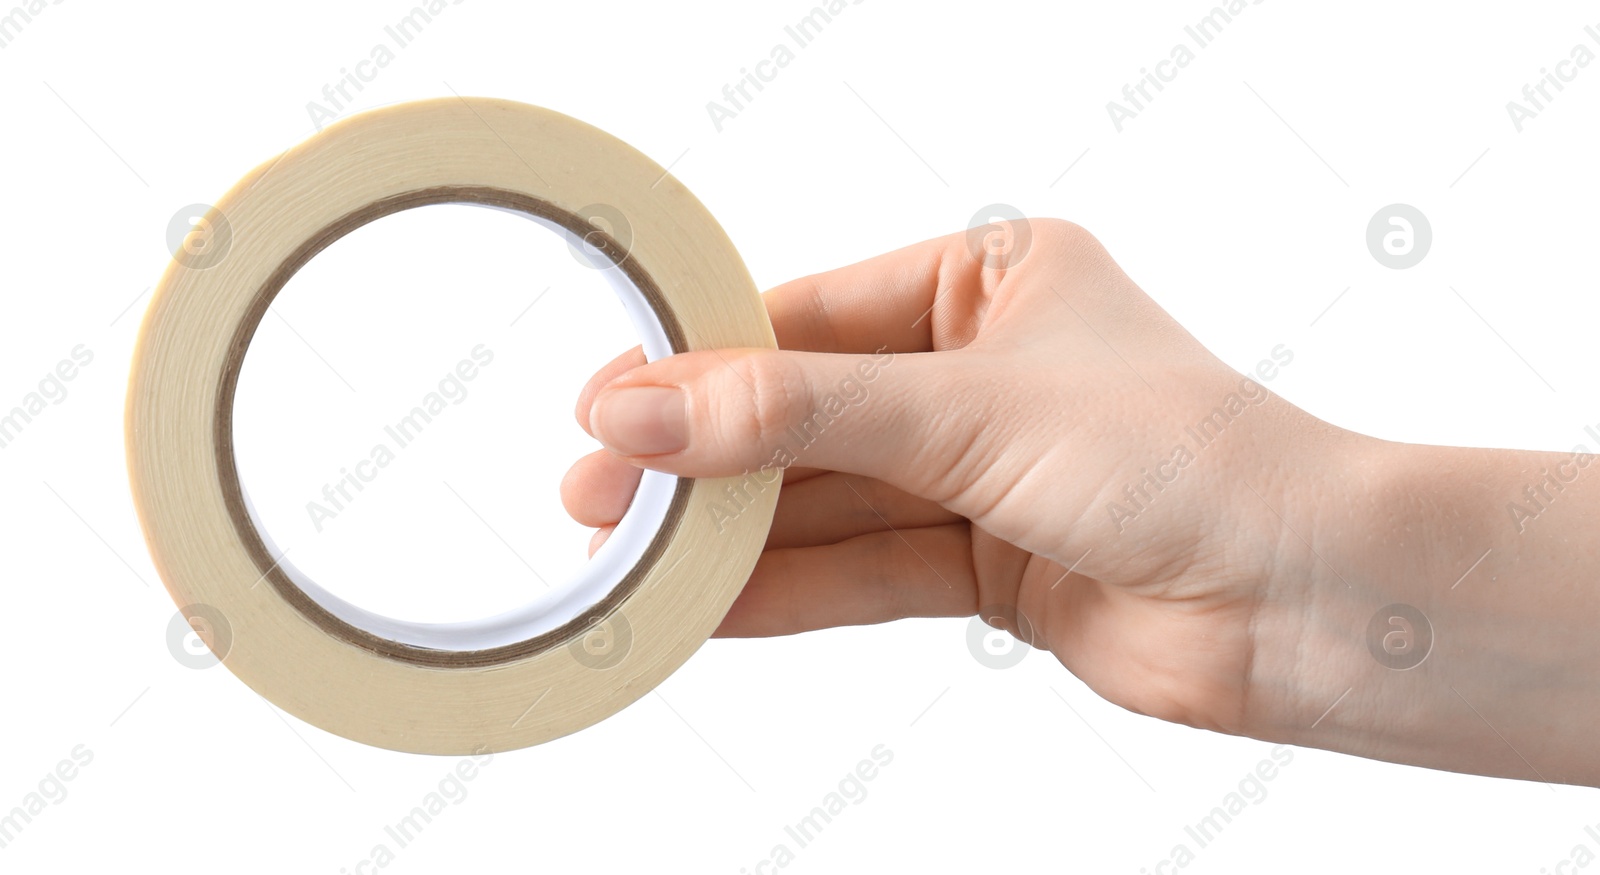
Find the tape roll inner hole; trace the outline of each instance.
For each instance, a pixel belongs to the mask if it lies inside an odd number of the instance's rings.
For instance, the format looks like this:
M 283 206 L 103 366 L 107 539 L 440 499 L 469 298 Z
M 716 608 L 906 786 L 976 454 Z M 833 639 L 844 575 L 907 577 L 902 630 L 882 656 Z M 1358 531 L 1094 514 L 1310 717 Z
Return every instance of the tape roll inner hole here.
M 686 349 L 681 330 L 652 279 L 625 247 L 585 218 L 523 194 L 492 189 L 455 187 L 416 192 L 375 204 L 340 221 L 308 241 L 274 275 L 262 289 L 239 333 L 224 373 L 218 408 L 218 460 L 223 487 L 236 528 L 265 579 L 312 621 L 353 644 L 401 660 L 445 667 L 467 667 L 509 661 L 571 641 L 609 615 L 638 585 L 660 556 L 686 507 L 690 480 L 646 470 L 626 514 L 608 539 L 571 579 L 553 584 L 532 601 L 500 614 L 462 622 L 434 623 L 399 620 L 363 608 L 327 590 L 298 569 L 272 541 L 239 478 L 232 436 L 234 395 L 246 348 L 268 306 L 294 273 L 343 235 L 388 214 L 431 204 L 456 203 L 490 208 L 527 218 L 562 236 L 601 272 L 623 306 L 650 362 Z

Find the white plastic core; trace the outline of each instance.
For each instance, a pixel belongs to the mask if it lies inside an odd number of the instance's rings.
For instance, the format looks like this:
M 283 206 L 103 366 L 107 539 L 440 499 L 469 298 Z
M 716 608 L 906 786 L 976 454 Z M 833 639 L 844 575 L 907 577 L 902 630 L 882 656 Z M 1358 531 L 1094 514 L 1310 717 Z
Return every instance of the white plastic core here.
M 273 541 L 249 497 L 248 488 L 241 481 L 241 493 L 252 524 L 278 568 L 313 601 L 339 619 L 376 636 L 403 644 L 440 651 L 474 651 L 511 645 L 551 632 L 581 617 L 613 591 L 627 573 L 637 565 L 667 517 L 678 477 L 645 469 L 631 505 L 610 536 L 573 579 L 556 583 L 524 606 L 499 614 L 465 622 L 431 623 L 398 620 L 362 608 L 322 588 L 291 564 Z M 616 263 L 568 229 L 552 221 L 517 210 L 472 203 L 531 219 L 560 235 L 606 277 L 633 323 L 648 362 L 672 355 L 671 344 L 657 316 L 642 293 Z M 444 581 L 417 581 L 417 585 L 445 585 Z

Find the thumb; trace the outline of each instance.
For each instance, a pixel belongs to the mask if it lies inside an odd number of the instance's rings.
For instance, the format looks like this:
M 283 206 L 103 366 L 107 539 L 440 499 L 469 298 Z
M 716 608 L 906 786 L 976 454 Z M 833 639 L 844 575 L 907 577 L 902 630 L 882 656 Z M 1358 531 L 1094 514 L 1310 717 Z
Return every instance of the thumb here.
M 951 382 L 950 353 L 897 355 L 886 349 L 873 354 L 853 355 L 774 350 L 726 350 L 683 353 L 634 368 L 606 383 L 596 395 L 589 413 L 590 432 L 610 451 L 640 466 L 689 477 L 722 477 L 798 464 L 873 477 L 927 498 L 942 500 L 937 493 L 961 487 L 950 483 L 983 418 L 956 409 L 962 401 L 985 393 L 957 392 Z

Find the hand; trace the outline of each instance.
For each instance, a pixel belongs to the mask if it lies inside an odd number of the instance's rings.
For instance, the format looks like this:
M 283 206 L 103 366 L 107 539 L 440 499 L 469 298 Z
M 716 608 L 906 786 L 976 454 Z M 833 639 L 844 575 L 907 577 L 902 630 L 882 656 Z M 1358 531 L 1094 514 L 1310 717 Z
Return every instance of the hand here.
M 1243 728 L 1254 643 L 1250 631 L 1273 557 L 1243 562 L 1227 548 L 1244 519 L 1262 510 L 1241 477 L 1261 455 L 1308 451 L 1340 437 L 1217 361 L 1136 287 L 1088 233 L 1063 221 L 1033 221 L 1029 250 L 1013 263 L 985 267 L 960 234 L 929 241 L 850 267 L 785 284 L 765 296 L 782 351 L 692 352 L 647 365 L 635 349 L 600 371 L 581 394 L 577 419 L 608 448 L 578 462 L 563 486 L 564 501 L 577 521 L 600 528 L 595 547 L 625 511 L 642 466 L 687 476 L 727 476 L 758 469 L 785 448 L 799 461 L 787 473 L 766 551 L 718 634 L 728 636 L 779 635 L 838 625 L 986 612 L 985 618 L 1055 655 L 1097 692 L 1134 711 L 1223 731 Z M 1171 460 L 1184 426 L 1202 422 L 1226 396 L 1253 392 L 1246 410 L 1201 458 L 1178 469 Z M 807 421 L 851 381 L 861 386 L 856 398 L 804 447 L 791 427 Z M 1144 500 L 1124 489 L 1162 466 L 1180 477 Z M 1277 492 L 1269 478 L 1256 477 L 1255 489 Z
M 783 284 L 764 295 L 781 349 L 691 352 L 648 364 L 636 348 L 603 368 L 581 393 L 577 420 L 606 447 L 576 463 L 563 485 L 563 501 L 575 520 L 599 528 L 592 550 L 624 514 L 642 467 L 693 477 L 729 476 L 790 462 L 765 552 L 717 634 L 736 637 L 783 635 L 831 626 L 975 614 L 1052 653 L 1097 693 L 1132 711 L 1198 727 L 1462 770 L 1530 777 L 1531 763 L 1505 743 L 1521 724 L 1500 706 L 1520 683 L 1505 663 L 1434 662 L 1403 680 L 1369 654 L 1366 630 L 1375 609 L 1398 600 L 1473 626 L 1486 608 L 1468 593 L 1447 601 L 1444 588 L 1483 548 L 1462 549 L 1463 532 L 1491 545 L 1499 536 L 1485 510 L 1466 525 L 1440 482 L 1412 475 L 1423 465 L 1454 464 L 1476 488 L 1512 481 L 1547 456 L 1407 447 L 1340 430 L 1291 405 L 1213 357 L 1134 284 L 1090 234 L 1065 221 L 996 226 L 1012 250 L 985 257 L 966 233 L 930 240 L 853 266 Z M 1473 720 L 1459 686 L 1469 686 L 1494 734 L 1476 723 L 1453 733 L 1455 747 L 1437 745 L 1436 728 Z M 1292 361 L 1292 350 L 1264 350 L 1261 380 Z M 1524 745 L 1543 744 L 1539 720 L 1527 719 Z M 1548 772 L 1591 775 L 1596 768 L 1545 763 Z M 1415 519 L 1397 522 L 1390 509 L 1421 505 Z M 1600 674 L 1600 653 L 1589 643 L 1589 676 Z M 1500 512 L 1493 494 L 1477 506 Z

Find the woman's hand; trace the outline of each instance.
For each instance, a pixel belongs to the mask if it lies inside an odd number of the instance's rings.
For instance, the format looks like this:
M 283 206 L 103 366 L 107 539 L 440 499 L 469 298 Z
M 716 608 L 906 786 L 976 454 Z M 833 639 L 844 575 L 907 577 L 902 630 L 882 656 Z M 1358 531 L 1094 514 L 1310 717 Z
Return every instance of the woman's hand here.
M 1418 607 L 1437 630 L 1452 617 L 1490 637 L 1496 602 L 1446 588 L 1506 532 L 1493 515 L 1549 455 L 1393 445 L 1332 427 L 1268 392 L 1261 384 L 1293 360 L 1292 350 L 1273 346 L 1248 378 L 1217 360 L 1134 284 L 1089 233 L 1065 221 L 1034 220 L 931 240 L 845 268 L 783 284 L 764 295 L 781 349 L 688 352 L 647 365 L 636 348 L 594 376 L 578 402 L 577 420 L 606 447 L 576 463 L 562 487 L 567 511 L 603 539 L 628 506 L 642 467 L 693 477 L 732 476 L 774 465 L 789 466 L 765 553 L 717 634 L 736 637 L 782 635 L 831 626 L 975 614 L 1052 653 L 1096 692 L 1129 710 L 1198 727 L 1453 769 L 1554 780 L 1596 775 L 1596 767 L 1546 760 L 1541 771 L 1512 744 L 1548 750 L 1540 724 L 1503 712 L 1520 684 L 1507 650 L 1542 669 L 1538 656 L 1456 639 L 1451 648 L 1486 647 L 1482 656 L 1443 656 L 1405 673 L 1374 658 L 1368 635 L 1374 612 L 1395 601 Z M 1452 488 L 1483 492 L 1469 514 L 1454 504 Z M 1586 626 L 1544 641 L 1570 653 Z M 1592 524 L 1586 532 L 1588 569 L 1600 568 Z M 1600 651 L 1586 643 L 1587 676 L 1600 675 Z M 1573 607 L 1557 600 L 1540 608 L 1574 621 Z M 1597 615 L 1586 597 L 1577 618 Z M 1597 714 L 1592 689 L 1580 704 Z M 1455 747 L 1437 745 L 1441 725 Z

